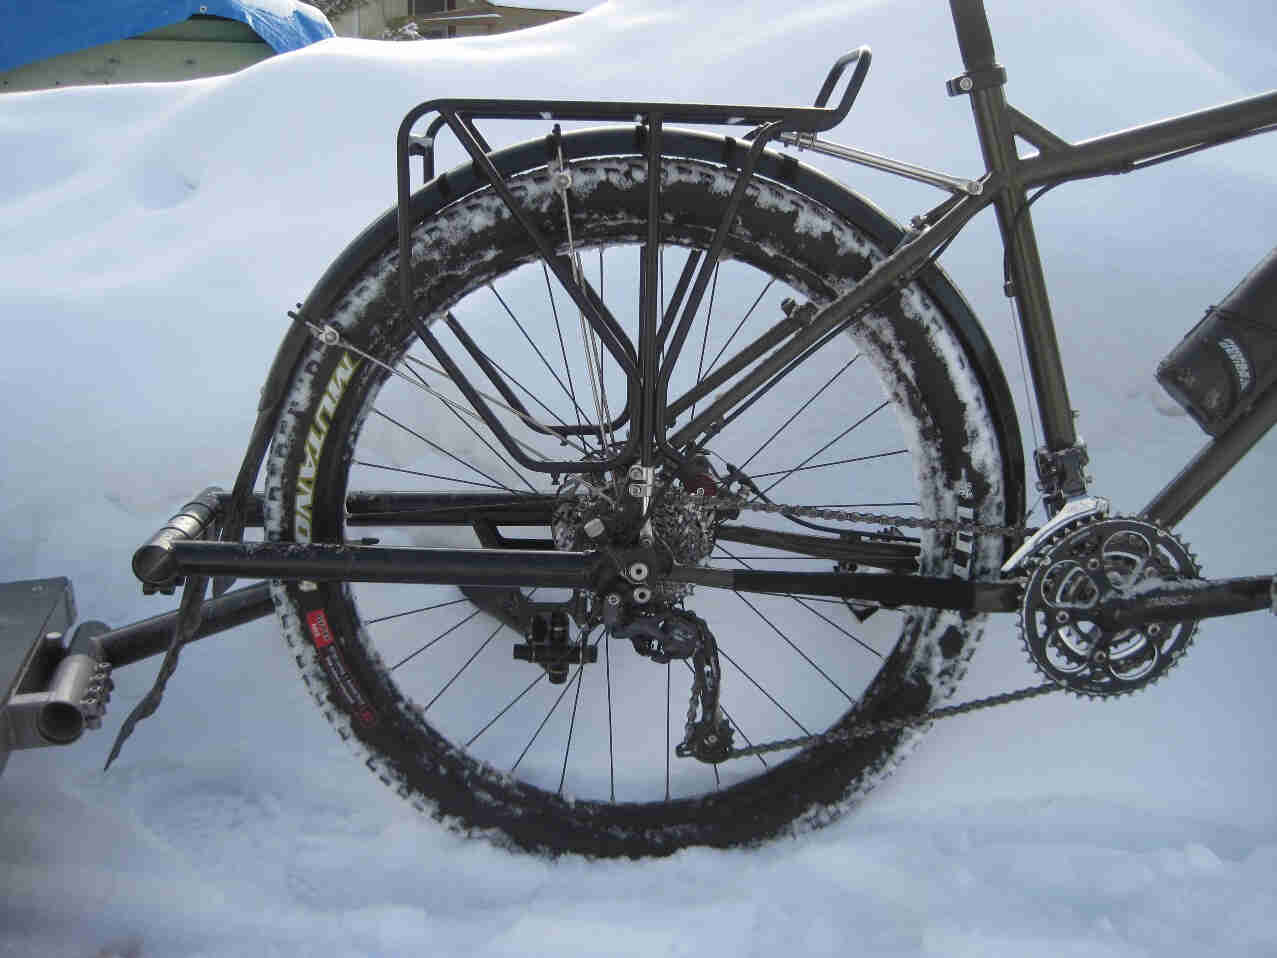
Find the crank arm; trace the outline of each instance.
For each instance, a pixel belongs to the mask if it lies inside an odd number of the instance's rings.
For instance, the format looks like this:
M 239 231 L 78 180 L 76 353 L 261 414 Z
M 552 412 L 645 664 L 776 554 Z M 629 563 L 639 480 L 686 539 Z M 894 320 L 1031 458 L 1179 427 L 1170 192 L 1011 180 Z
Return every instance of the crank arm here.
M 1092 613 L 1080 611 L 1079 616 L 1092 618 L 1104 629 L 1134 628 L 1149 622 L 1186 621 L 1277 608 L 1274 604 L 1274 577 L 1264 576 L 1204 581 L 1178 586 L 1170 586 L 1140 594 L 1128 596 L 1100 603 Z

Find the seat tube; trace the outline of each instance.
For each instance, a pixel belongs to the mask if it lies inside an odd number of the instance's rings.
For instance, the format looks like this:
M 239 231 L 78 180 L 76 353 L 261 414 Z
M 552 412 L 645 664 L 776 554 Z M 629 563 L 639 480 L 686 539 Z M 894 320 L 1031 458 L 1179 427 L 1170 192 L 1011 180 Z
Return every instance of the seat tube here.
M 1053 452 L 1076 446 L 1077 438 L 1040 256 L 1024 189 L 1018 175 L 1020 165 L 1003 85 L 1004 73 L 997 66 L 983 0 L 949 0 L 969 82 L 958 87 L 970 96 L 976 128 L 987 168 L 1004 185 L 995 200 L 995 210 L 1011 270 L 1011 293 L 1016 298 L 1037 403 L 1044 430 L 1046 448 Z

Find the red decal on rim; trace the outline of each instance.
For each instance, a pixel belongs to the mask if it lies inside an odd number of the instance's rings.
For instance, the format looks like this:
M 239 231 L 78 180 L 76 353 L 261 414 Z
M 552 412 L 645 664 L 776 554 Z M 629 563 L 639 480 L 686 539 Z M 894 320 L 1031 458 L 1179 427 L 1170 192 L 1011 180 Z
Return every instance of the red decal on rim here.
M 318 649 L 322 649 L 334 643 L 332 633 L 323 610 L 315 610 L 307 613 L 307 623 L 310 631 L 313 644 Z

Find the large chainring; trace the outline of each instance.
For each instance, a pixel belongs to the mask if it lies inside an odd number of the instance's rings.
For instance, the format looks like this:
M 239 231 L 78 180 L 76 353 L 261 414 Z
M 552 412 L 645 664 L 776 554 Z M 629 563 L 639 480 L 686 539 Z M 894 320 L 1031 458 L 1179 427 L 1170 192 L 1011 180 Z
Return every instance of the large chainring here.
M 1190 643 L 1197 624 L 1195 620 L 1150 622 L 1135 627 L 1115 629 L 1101 625 L 1100 605 L 1114 599 L 1135 597 L 1160 585 L 1200 578 L 1196 558 L 1176 536 L 1146 520 L 1119 517 L 1104 519 L 1087 517 L 1065 527 L 1042 548 L 1025 588 L 1020 623 L 1023 639 L 1032 661 L 1048 678 L 1070 691 L 1087 696 L 1113 696 L 1134 692 L 1158 680 L 1176 663 Z

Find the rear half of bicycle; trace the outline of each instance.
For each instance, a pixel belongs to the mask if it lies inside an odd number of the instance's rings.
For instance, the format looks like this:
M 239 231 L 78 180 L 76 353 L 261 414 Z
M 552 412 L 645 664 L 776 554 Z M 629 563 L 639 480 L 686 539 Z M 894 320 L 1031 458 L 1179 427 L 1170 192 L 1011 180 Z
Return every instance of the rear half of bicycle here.
M 373 772 L 413 804 L 456 827 L 525 849 L 603 855 L 665 854 L 689 845 L 737 846 L 831 819 L 874 786 L 932 720 L 1063 689 L 1092 698 L 1129 694 L 1156 681 L 1183 656 L 1200 618 L 1277 607 L 1277 582 L 1270 575 L 1209 581 L 1171 528 L 1277 419 L 1277 364 L 1266 361 L 1228 409 L 1209 408 L 1214 439 L 1138 516 L 1108 516 L 1106 501 L 1087 494 L 1086 450 L 1075 436 L 1034 250 L 1023 187 L 1159 163 L 1165 152 L 1262 132 L 1277 113 L 1277 93 L 1071 146 L 1000 101 L 1001 68 L 972 66 L 971 49 L 993 56 L 978 2 L 953 5 L 968 71 L 949 90 L 971 95 L 982 142 L 999 143 L 999 116 L 1040 151 L 1028 160 L 998 155 L 981 181 L 963 180 L 816 139 L 848 112 L 870 62 L 864 47 L 836 63 L 813 108 L 467 100 L 422 103 L 403 120 L 397 142 L 399 203 L 349 245 L 298 309 L 272 366 L 234 490 L 202 492 L 137 552 L 133 568 L 149 592 L 183 590 L 179 612 L 105 633 L 95 623 L 65 649 L 37 641 L 1 714 L 26 746 L 67 742 L 102 716 L 111 668 L 164 652 L 158 682 L 123 724 L 112 759 L 137 722 L 155 712 L 185 643 L 274 610 L 313 697 Z M 1049 441 L 1034 454 L 1048 521 L 1026 529 L 1023 451 L 1006 381 L 981 326 L 934 261 L 972 216 L 996 205 Z M 1192 404 L 1204 382 L 1263 350 L 1234 327 L 1272 301 L 1271 256 L 1173 356 L 1164 370 Z M 951 196 L 903 231 L 863 199 L 767 145 L 777 139 L 934 184 Z M 992 611 L 1014 613 L 1043 685 L 946 706 Z M 494 150 L 479 131 L 491 119 L 525 121 L 535 138 Z M 469 164 L 435 176 L 433 145 L 445 126 L 470 156 Z M 749 127 L 740 139 L 685 127 Z M 409 164 L 421 158 L 424 186 L 412 192 Z M 227 594 L 234 577 L 269 581 Z M 825 105 L 853 63 L 839 106 Z M 262 527 L 265 541 L 243 542 L 248 526 Z M 577 120 L 612 125 L 564 132 Z
M 920 714 L 952 692 L 983 629 L 978 612 L 849 598 L 813 582 L 994 577 L 1023 508 L 1018 437 L 1002 377 L 965 303 L 936 268 L 897 286 L 852 320 L 813 332 L 817 312 L 857 284 L 903 235 L 873 207 L 817 173 L 754 143 L 664 126 L 681 108 L 472 102 L 426 105 L 401 130 L 401 205 L 367 229 L 295 315 L 300 332 L 266 464 L 264 524 L 269 542 L 318 556 L 339 545 L 350 555 L 448 555 L 451 568 L 402 569 L 395 582 L 294 578 L 272 586 L 286 638 L 319 705 L 386 783 L 435 817 L 527 847 L 599 855 L 664 854 L 690 844 L 739 845 L 832 817 L 884 775 L 919 732 L 904 722 L 856 736 L 839 733 Z M 404 183 L 409 155 L 427 152 L 442 121 L 418 139 L 411 124 L 437 109 L 475 153 L 474 164 L 434 177 L 410 199 Z M 544 114 L 543 137 L 499 152 L 481 140 L 478 119 Z M 836 109 L 753 116 L 748 108 L 697 107 L 697 122 L 810 124 Z M 629 114 L 629 125 L 562 133 L 555 121 Z

